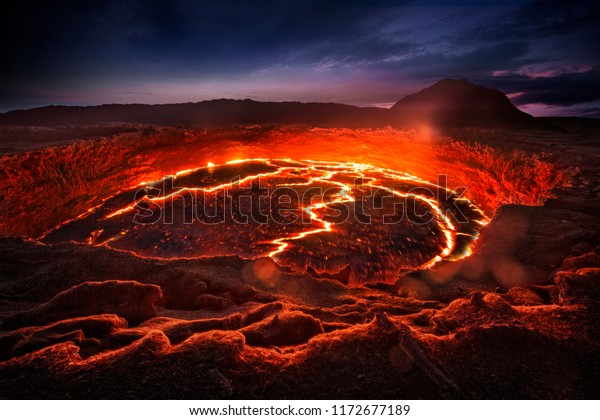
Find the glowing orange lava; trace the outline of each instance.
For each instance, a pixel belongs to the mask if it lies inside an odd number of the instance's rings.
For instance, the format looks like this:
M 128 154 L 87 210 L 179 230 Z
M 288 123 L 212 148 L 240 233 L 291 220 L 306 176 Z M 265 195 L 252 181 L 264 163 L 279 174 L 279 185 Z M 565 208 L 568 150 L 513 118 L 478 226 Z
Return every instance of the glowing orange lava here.
M 246 258 L 270 257 L 280 264 L 302 272 L 310 268 L 321 273 L 334 273 L 350 266 L 349 283 L 356 284 L 370 281 L 393 282 L 401 271 L 428 267 L 443 259 L 457 259 L 467 256 L 480 228 L 489 221 L 483 212 L 456 192 L 405 173 L 361 163 L 282 159 L 245 159 L 184 170 L 156 181 L 141 183 L 138 188 L 117 194 L 79 217 L 60 225 L 42 239 L 46 242 L 75 241 L 127 250 L 143 255 L 163 258 L 237 255 Z

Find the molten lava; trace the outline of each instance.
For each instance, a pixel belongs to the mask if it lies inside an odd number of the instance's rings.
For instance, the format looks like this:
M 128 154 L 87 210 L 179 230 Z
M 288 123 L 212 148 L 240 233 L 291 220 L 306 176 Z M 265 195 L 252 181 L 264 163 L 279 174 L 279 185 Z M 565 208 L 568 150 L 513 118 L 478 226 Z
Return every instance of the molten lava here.
M 279 264 L 301 272 L 310 269 L 319 273 L 335 273 L 349 267 L 348 283 L 395 282 L 401 271 L 427 267 L 443 259 L 458 259 L 468 255 L 479 229 L 489 221 L 481 210 L 454 191 L 401 172 L 360 163 L 281 159 L 244 159 L 182 171 L 157 181 L 142 183 L 136 188 L 116 194 L 82 215 L 59 226 L 43 237 L 45 243 L 73 241 L 131 251 L 139 255 L 165 258 L 237 255 L 246 258 L 272 257 Z
M 496 149 L 476 143 L 477 137 L 470 142 L 457 141 L 437 134 L 431 130 L 400 131 L 389 128 L 377 129 L 308 128 L 303 126 L 251 127 L 200 129 L 157 128 L 91 141 L 83 141 L 62 146 L 3 156 L 0 167 L 0 234 L 37 238 L 64 221 L 73 219 L 110 198 L 135 187 L 141 183 L 198 166 L 198 162 L 212 162 L 215 168 L 233 159 L 260 157 L 275 159 L 285 156 L 299 161 L 308 159 L 341 162 L 356 162 L 405 172 L 437 184 L 439 174 L 446 174 L 449 188 L 456 190 L 467 188 L 464 196 L 490 216 L 503 204 L 540 205 L 551 195 L 551 191 L 568 181 L 560 167 L 551 163 L 542 155 Z

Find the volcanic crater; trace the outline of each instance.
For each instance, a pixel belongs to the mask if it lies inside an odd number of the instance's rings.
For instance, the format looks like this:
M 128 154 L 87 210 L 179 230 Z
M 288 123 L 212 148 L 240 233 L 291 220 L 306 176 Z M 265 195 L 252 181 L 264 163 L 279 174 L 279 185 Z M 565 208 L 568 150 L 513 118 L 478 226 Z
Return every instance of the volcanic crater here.
M 64 222 L 41 238 L 45 244 L 72 241 L 132 251 L 138 255 L 167 258 L 186 257 L 210 257 L 231 255 L 252 259 L 269 256 L 278 264 L 300 272 L 310 269 L 324 276 L 347 269 L 346 283 L 354 285 L 370 282 L 395 283 L 400 273 L 431 266 L 444 259 L 459 259 L 469 254 L 469 248 L 488 219 L 479 208 L 455 192 L 408 174 L 364 164 L 266 159 L 257 158 L 187 170 L 150 182 L 108 198 L 103 203 L 71 221 Z
M 531 128 L 351 128 L 261 124 L 230 127 L 177 127 L 143 123 L 59 128 L 72 141 L 82 132 L 112 133 L 85 140 L 7 152 L 1 157 L 0 284 L 0 395 L 4 398 L 254 398 L 408 399 L 421 398 L 594 398 L 598 396 L 600 301 L 599 136 L 563 127 L 541 130 L 539 121 Z M 49 127 L 29 129 L 37 139 Z

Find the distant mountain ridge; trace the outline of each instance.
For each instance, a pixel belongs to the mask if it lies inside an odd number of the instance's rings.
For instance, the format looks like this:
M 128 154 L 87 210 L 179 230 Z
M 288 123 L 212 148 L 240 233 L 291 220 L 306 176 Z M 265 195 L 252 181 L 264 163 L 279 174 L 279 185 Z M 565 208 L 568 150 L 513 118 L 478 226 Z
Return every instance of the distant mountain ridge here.
M 399 119 L 410 125 L 411 122 L 421 121 L 438 126 L 527 126 L 534 123 L 535 117 L 520 110 L 513 105 L 505 94 L 497 90 L 470 83 L 465 79 L 443 79 L 433 85 L 414 94 L 409 95 L 397 102 L 391 109 Z
M 127 104 L 117 104 L 94 106 L 51 106 L 26 110 L 11 111 L 0 115 L 0 125 L 85 125 L 111 122 L 201 126 L 210 125 L 285 123 L 296 124 L 347 124 L 353 126 L 370 125 L 374 126 L 385 125 L 387 118 L 387 110 L 378 108 L 361 108 L 348 105 L 328 103 L 272 102 L 259 102 L 248 99 L 244 100 L 218 99 L 203 102 L 159 105 Z
M 0 126 L 52 126 L 89 125 L 107 123 L 131 123 L 194 126 L 218 126 L 242 124 L 306 124 L 355 127 L 379 127 L 383 126 L 406 127 L 427 124 L 443 127 L 460 127 L 464 126 L 542 128 L 550 125 L 517 109 L 502 92 L 473 84 L 464 79 L 444 79 L 425 89 L 401 99 L 390 109 L 368 107 L 364 108 L 335 103 L 263 102 L 247 99 L 243 100 L 221 99 L 192 103 L 154 105 L 132 104 L 117 104 L 94 106 L 52 106 L 7 112 L 0 115 Z

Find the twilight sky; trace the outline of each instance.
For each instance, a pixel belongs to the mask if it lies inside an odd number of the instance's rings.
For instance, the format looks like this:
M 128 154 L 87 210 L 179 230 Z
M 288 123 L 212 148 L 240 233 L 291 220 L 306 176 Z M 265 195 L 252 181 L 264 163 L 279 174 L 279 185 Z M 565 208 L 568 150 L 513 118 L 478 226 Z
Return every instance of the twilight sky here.
M 54 104 L 91 105 L 105 103 L 169 103 L 221 98 L 336 102 L 367 106 L 390 106 L 396 101 L 445 77 L 462 78 L 504 91 L 520 109 L 535 115 L 572 115 L 600 117 L 600 3 L 596 1 L 422 1 L 282 0 L 248 1 L 119 0 L 94 2 L 67 0 L 43 1 L 20 0 L 0 11 L 0 26 L 3 58 L 0 67 L 0 111 Z

